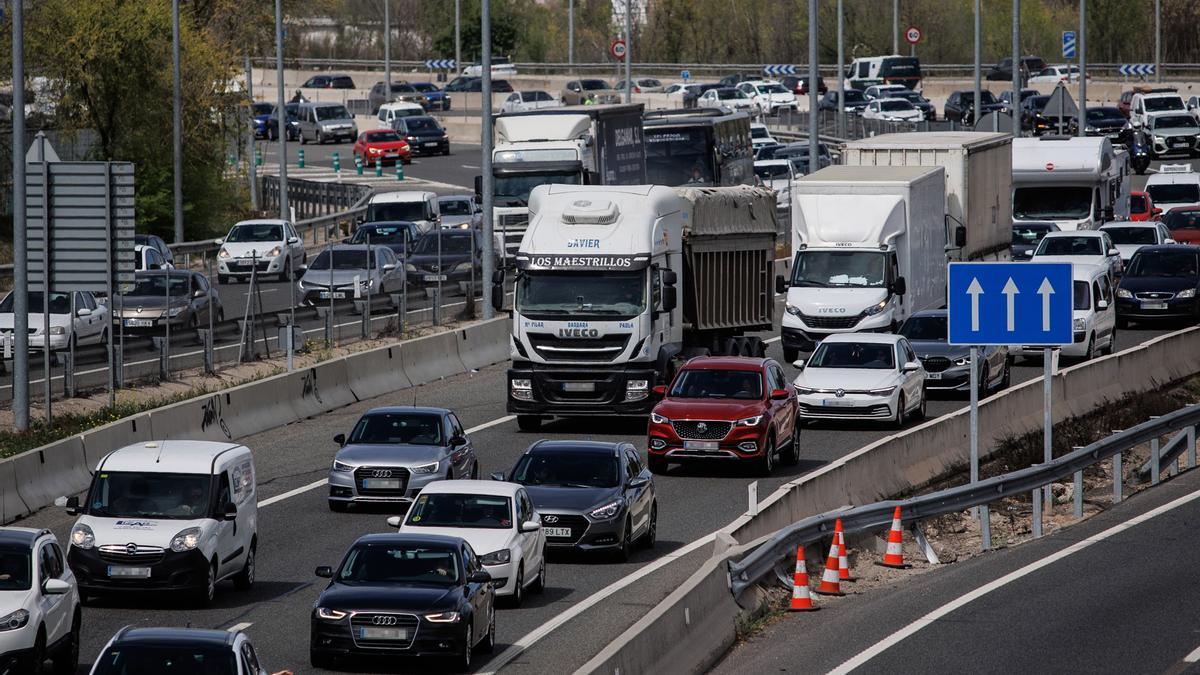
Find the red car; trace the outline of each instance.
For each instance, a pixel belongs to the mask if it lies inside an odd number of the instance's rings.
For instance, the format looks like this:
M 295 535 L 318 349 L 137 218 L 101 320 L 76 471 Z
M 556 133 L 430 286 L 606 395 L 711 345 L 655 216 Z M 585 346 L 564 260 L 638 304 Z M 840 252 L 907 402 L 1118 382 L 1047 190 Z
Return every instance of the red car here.
M 394 163 L 401 160 L 405 164 L 411 164 L 412 151 L 408 142 L 394 130 L 388 129 L 376 129 L 361 133 L 353 146 L 353 153 L 356 159 L 361 159 L 363 166 L 373 166 L 377 163 Z
M 1172 239 L 1181 244 L 1200 244 L 1200 205 L 1174 207 L 1163 216 L 1162 220 L 1170 232 Z
M 1154 206 L 1152 199 L 1147 192 L 1130 191 L 1130 221 L 1156 221 L 1161 220 L 1162 209 Z
M 758 475 L 770 475 L 778 458 L 784 464 L 794 465 L 798 462 L 800 429 L 797 398 L 780 365 L 772 359 L 740 357 L 699 357 L 690 360 L 682 367 L 669 386 L 656 386 L 654 392 L 663 398 L 652 411 L 648 428 L 648 466 L 653 473 L 664 473 L 670 464 L 699 460 L 720 460 L 752 463 Z

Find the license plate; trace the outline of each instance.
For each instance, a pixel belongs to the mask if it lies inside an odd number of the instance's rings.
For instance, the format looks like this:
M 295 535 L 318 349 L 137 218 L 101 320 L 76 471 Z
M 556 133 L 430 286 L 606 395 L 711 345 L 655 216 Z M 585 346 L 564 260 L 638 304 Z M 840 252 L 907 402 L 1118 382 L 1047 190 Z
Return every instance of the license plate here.
M 927 373 L 926 375 L 927 379 L 934 380 L 938 380 L 942 379 L 942 373 L 939 372 L 935 373 Z
M 363 639 L 388 640 L 408 640 L 408 630 L 403 628 L 362 627 L 360 626 L 358 638 Z
M 854 401 L 842 399 L 822 399 L 822 406 L 833 407 L 853 407 L 856 405 Z
M 154 321 L 149 319 L 124 319 L 123 323 L 125 327 L 150 327 L 154 325 Z
M 1163 310 L 1167 309 L 1167 303 L 1155 302 L 1141 302 L 1141 309 L 1152 310 Z
M 422 145 L 425 147 L 435 147 L 439 144 L 436 142 L 427 142 Z
M 148 567 L 135 567 L 111 566 L 108 566 L 108 576 L 114 578 L 118 577 L 133 578 L 149 578 L 151 575 L 151 569 Z
M 685 441 L 684 444 L 685 449 L 707 451 L 714 451 L 719 449 L 719 442 L 715 441 Z
M 566 382 L 562 384 L 563 391 L 572 392 L 595 392 L 595 383 L 591 382 Z
M 571 528 L 567 527 L 543 527 L 544 530 L 547 537 L 554 537 L 567 538 L 571 537 Z
M 342 299 L 346 298 L 346 292 L 332 292 L 332 299 Z M 328 299 L 331 297 L 331 293 L 328 291 L 320 291 L 320 298 L 324 299 Z
M 400 489 L 402 485 L 401 481 L 396 479 L 363 479 L 363 489 Z
M 427 282 L 445 281 L 447 280 L 447 276 L 443 274 L 436 275 L 434 274 L 427 274 L 423 276 L 423 280 Z

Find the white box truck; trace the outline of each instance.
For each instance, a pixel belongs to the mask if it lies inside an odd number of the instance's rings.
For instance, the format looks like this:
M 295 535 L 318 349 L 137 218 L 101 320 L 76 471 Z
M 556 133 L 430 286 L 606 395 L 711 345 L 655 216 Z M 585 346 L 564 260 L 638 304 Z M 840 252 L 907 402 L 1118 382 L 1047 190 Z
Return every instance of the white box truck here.
M 512 329 L 512 364 L 507 377 L 507 410 L 524 430 L 534 429 L 548 416 L 647 415 L 653 406 L 652 387 L 669 382 L 680 359 L 706 354 L 760 356 L 766 353 L 762 340 L 746 333 L 772 330 L 774 305 L 772 279 L 777 235 L 774 194 L 763 188 L 744 186 L 717 188 L 676 188 L 661 186 L 593 186 L 551 185 L 534 188 L 530 201 L 530 222 L 516 257 L 517 276 Z
M 1048 136 L 1014 139 L 1012 146 L 1012 216 L 1015 223 L 1030 221 L 1053 222 L 1062 230 L 1098 229 L 1104 222 L 1129 220 L 1130 184 L 1128 153 L 1116 150 L 1107 137 Z
M 947 268 L 944 250 L 944 172 L 941 167 L 831 166 L 797 180 L 792 189 L 793 226 L 792 245 L 794 257 L 789 279 L 777 279 L 780 291 L 786 286 L 787 296 L 782 324 L 782 344 L 785 360 L 795 361 L 800 351 L 810 351 L 825 335 L 860 331 L 893 332 L 913 312 L 945 306 Z
M 945 170 L 946 252 L 950 261 L 1003 261 L 1011 259 L 1011 208 L 1012 136 L 1005 133 L 979 132 L 911 132 L 881 135 L 848 143 L 843 154 L 843 164 L 865 166 L 942 166 Z

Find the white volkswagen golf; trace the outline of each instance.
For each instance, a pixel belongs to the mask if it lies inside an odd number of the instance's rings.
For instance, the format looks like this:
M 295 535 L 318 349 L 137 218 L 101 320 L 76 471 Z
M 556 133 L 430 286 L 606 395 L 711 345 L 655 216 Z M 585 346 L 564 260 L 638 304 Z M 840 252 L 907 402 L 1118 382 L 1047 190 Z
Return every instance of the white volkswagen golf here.
M 925 417 L 926 403 L 924 387 L 926 373 L 906 338 L 893 334 L 853 333 L 830 335 L 820 342 L 808 361 L 798 360 L 793 365 L 802 370 L 793 383 L 798 396 L 801 418 L 805 420 L 890 420 L 898 429 L 910 418 L 919 419 Z

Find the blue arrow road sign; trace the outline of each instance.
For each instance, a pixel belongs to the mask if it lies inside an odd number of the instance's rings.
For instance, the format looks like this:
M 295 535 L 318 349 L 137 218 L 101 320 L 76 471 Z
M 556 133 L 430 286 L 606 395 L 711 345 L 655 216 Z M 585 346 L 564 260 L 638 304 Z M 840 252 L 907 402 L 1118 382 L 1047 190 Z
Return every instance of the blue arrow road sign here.
M 685 81 L 690 79 L 690 72 L 687 70 L 682 70 L 681 72 L 680 70 L 680 75 L 681 79 L 685 80 Z
M 763 68 L 763 72 L 768 76 L 790 75 L 794 75 L 796 71 L 796 67 L 794 65 L 786 64 L 779 64 L 777 65 L 765 65 Z
M 951 263 L 949 267 L 948 320 L 950 345 L 1003 345 L 1060 346 L 1072 343 L 1073 298 L 1072 267 L 1071 263 Z
M 1119 66 L 1119 74 L 1123 76 L 1143 76 L 1155 74 L 1156 67 L 1155 64 L 1123 64 Z
M 1062 58 L 1067 59 L 1072 59 L 1076 57 L 1076 31 L 1062 31 Z
M 432 59 L 424 61 L 427 69 L 436 70 L 452 70 L 456 68 L 456 63 L 454 59 Z

